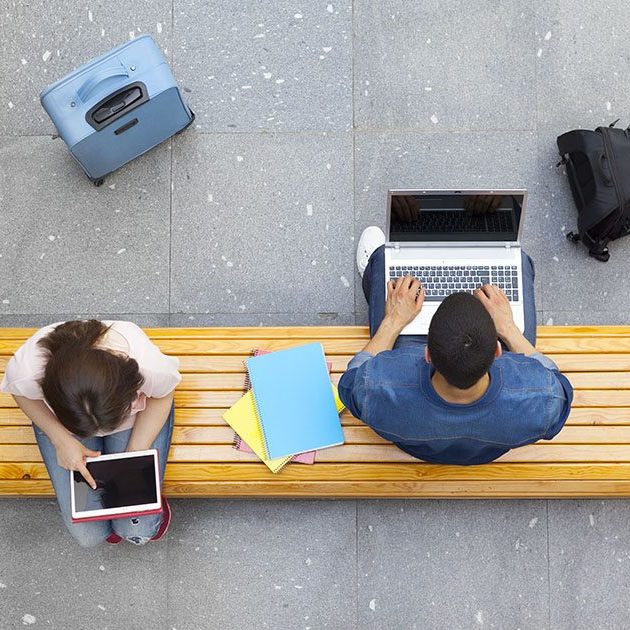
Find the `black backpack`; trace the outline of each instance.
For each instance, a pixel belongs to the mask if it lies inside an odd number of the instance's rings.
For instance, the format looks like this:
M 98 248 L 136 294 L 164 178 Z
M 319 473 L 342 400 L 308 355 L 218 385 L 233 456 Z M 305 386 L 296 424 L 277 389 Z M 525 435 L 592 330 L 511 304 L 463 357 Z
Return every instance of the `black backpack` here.
M 589 250 L 589 255 L 605 263 L 609 258 L 608 243 L 630 233 L 630 128 L 625 130 L 614 128 L 616 121 L 608 127 L 598 127 L 595 131 L 585 130 L 574 130 L 559 136 L 556 142 L 562 159 L 557 166 L 565 164 L 573 197 L 578 210 L 578 235 L 571 232 L 566 237 L 574 242 L 582 241 Z

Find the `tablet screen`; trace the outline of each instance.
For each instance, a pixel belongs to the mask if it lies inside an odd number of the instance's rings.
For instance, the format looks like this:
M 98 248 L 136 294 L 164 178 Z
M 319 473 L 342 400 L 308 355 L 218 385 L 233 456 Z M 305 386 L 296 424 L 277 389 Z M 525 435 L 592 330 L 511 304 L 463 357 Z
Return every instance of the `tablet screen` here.
M 96 482 L 97 490 L 92 490 L 79 472 L 75 471 L 73 475 L 75 511 L 87 513 L 105 509 L 123 508 L 129 506 L 139 506 L 147 504 L 154 504 L 158 501 L 157 490 L 155 457 L 149 454 L 117 459 L 108 459 L 88 462 L 86 466 Z

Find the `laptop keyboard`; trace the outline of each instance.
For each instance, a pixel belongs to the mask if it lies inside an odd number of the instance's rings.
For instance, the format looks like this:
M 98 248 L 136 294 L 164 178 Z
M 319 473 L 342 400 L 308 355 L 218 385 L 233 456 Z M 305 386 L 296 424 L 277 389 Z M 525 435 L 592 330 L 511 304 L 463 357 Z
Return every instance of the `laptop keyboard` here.
M 441 301 L 450 294 L 458 292 L 464 292 L 471 293 L 476 289 L 485 284 L 494 284 L 503 290 L 511 302 L 519 301 L 518 275 L 516 266 L 477 265 L 465 266 L 424 266 L 392 265 L 389 269 L 389 276 L 390 280 L 407 275 L 416 277 L 420 280 L 426 292 L 425 301 Z
M 437 233 L 464 232 L 505 233 L 514 231 L 512 212 L 499 212 L 480 215 L 467 214 L 460 211 L 437 211 L 423 210 L 415 221 L 403 221 L 393 219 L 392 229 L 397 232 L 414 232 Z

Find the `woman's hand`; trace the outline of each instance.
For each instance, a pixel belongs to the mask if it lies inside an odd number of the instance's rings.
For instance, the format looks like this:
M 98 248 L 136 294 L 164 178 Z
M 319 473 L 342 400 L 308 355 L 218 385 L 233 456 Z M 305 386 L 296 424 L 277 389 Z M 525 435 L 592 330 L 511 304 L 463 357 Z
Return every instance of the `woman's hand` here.
M 87 469 L 85 461 L 87 457 L 97 457 L 101 452 L 92 450 L 84 446 L 81 442 L 71 435 L 67 435 L 61 442 L 55 444 L 58 465 L 63 468 L 72 471 L 79 471 L 91 488 L 96 489 L 96 484 L 93 478 Z

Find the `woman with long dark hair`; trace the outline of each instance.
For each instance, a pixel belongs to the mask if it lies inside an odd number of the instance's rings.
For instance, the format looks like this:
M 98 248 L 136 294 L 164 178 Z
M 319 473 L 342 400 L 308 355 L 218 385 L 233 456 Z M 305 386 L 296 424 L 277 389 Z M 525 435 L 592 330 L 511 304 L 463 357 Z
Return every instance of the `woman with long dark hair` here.
M 0 391 L 11 393 L 19 406 L 32 422 L 37 442 L 54 488 L 65 524 L 70 532 L 82 546 L 93 546 L 102 542 L 118 543 L 124 539 L 135 544 L 142 544 L 162 537 L 170 523 L 170 509 L 164 497 L 162 514 L 73 524 L 71 518 L 69 470 L 79 472 L 94 489 L 95 483 L 85 465 L 86 458 L 104 454 L 155 448 L 159 450 L 160 472 L 163 477 L 174 421 L 173 402 L 174 389 L 180 381 L 177 358 L 163 355 L 138 326 L 130 322 L 88 320 L 54 324 L 41 329 L 25 342 L 7 364 Z

